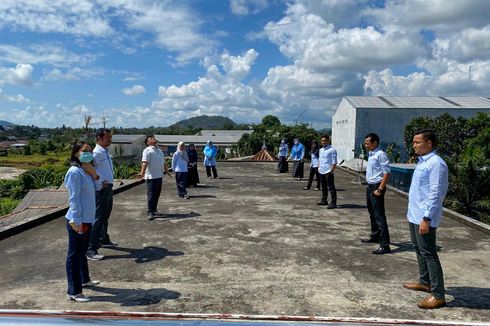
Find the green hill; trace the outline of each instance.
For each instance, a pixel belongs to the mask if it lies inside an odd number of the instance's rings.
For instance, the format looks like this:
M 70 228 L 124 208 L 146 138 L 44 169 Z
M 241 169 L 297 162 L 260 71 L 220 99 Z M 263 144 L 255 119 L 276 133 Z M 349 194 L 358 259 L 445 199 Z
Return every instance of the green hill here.
M 12 127 L 16 125 L 15 124 L 7 121 L 1 120 L 0 121 L 0 126 L 4 127 L 4 128 L 8 127 Z
M 182 120 L 168 127 L 172 128 L 187 129 L 187 128 L 194 129 L 233 129 L 237 127 L 237 124 L 232 120 L 226 117 L 220 116 L 210 116 L 205 115 L 201 116 L 193 117 L 188 119 Z

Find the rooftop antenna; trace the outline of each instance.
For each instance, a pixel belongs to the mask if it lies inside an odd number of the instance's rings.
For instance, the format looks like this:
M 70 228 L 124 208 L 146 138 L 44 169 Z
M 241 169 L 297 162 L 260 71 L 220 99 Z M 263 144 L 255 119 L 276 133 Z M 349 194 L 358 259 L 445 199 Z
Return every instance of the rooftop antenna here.
M 304 109 L 298 116 L 294 121 L 294 124 L 297 125 L 301 118 L 301 122 L 302 121 L 304 113 L 306 112 L 306 109 Z

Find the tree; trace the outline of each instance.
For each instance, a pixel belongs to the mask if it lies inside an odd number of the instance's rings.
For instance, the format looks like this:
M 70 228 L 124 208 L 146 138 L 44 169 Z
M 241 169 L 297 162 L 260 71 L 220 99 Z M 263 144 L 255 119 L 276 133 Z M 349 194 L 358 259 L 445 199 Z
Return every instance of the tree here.
M 262 120 L 261 125 L 262 125 L 267 128 L 275 128 L 281 126 L 281 123 L 278 117 L 271 115 L 266 115 Z
M 84 117 L 85 129 L 85 133 L 88 134 L 89 128 L 90 122 L 91 124 L 92 116 L 90 115 L 85 115 Z

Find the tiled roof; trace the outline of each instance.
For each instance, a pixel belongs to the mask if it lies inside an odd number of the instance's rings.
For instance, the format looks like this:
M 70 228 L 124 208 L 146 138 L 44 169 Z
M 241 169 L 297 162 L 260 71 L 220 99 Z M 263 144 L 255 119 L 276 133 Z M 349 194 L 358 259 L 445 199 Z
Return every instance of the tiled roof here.
M 270 153 L 267 149 L 262 149 L 261 151 L 254 155 L 251 159 L 253 161 L 278 161 L 278 158 L 274 155 Z

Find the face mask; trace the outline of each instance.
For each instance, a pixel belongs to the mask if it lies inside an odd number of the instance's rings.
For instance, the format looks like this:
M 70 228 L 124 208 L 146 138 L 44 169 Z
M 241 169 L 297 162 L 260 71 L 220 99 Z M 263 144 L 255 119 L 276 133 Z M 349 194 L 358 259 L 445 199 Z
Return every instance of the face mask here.
M 90 163 L 93 159 L 93 154 L 90 152 L 82 152 L 80 155 L 79 159 L 81 163 Z

